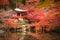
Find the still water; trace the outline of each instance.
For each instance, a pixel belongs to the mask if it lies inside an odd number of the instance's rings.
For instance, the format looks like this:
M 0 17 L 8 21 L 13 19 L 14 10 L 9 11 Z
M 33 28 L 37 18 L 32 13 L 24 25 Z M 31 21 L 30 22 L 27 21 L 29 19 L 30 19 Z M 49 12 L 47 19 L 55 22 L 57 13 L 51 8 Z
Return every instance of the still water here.
M 60 40 L 60 35 L 59 35 L 55 33 L 46 33 L 34 32 L 3 32 L 5 33 L 0 33 L 0 40 Z

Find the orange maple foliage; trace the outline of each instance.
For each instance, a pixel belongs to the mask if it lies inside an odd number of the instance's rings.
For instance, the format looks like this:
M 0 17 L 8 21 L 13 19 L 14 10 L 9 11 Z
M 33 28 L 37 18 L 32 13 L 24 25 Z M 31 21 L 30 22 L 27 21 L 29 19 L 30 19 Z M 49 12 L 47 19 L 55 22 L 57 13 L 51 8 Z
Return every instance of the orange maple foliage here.
M 6 25 L 8 27 L 17 28 L 19 24 L 19 23 L 13 21 L 15 20 L 11 19 L 7 19 L 9 20 L 5 21 L 4 25 Z

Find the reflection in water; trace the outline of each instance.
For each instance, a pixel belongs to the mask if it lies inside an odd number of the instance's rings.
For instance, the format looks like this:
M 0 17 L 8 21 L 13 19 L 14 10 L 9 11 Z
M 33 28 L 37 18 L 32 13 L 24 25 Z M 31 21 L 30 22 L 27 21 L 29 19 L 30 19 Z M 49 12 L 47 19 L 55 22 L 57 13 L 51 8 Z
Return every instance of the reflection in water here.
M 18 36 L 17 33 L 13 33 L 11 34 L 6 34 L 4 38 L 6 40 L 18 40 Z
M 32 32 L 24 32 L 26 33 L 22 32 L 18 32 L 10 33 L 12 32 L 8 32 L 0 34 L 0 40 L 60 40 L 60 35 L 58 35 L 54 33 L 50 34 L 46 33 L 42 33 L 36 32 L 38 33 Z M 24 34 L 23 35 L 23 33 L 24 33 Z

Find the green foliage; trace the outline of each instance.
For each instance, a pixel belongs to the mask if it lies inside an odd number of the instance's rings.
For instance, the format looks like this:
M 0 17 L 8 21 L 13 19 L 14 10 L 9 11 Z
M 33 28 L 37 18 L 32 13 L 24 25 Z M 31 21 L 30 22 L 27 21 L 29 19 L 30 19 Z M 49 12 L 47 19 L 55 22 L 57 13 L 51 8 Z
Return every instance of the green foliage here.
M 9 0 L 10 6 L 13 10 L 14 9 L 16 8 L 16 3 L 20 2 L 25 5 L 25 0 Z
M 26 1 L 24 0 L 17 0 L 17 2 L 20 2 L 25 5 Z
M 55 28 L 56 30 L 60 30 L 60 26 L 56 26 Z
M 10 6 L 12 9 L 16 8 L 16 3 L 13 2 L 13 0 L 9 0 Z
M 32 22 L 28 19 L 24 19 L 24 20 L 26 23 L 30 23 Z
M 26 1 L 24 0 L 22 0 L 22 2 L 25 6 Z
M 7 26 L 1 25 L 0 24 L 0 28 L 5 28 Z
M 40 4 L 44 3 L 45 0 L 40 0 Z
M 59 26 L 55 26 L 54 30 L 57 32 L 60 32 L 60 24 Z

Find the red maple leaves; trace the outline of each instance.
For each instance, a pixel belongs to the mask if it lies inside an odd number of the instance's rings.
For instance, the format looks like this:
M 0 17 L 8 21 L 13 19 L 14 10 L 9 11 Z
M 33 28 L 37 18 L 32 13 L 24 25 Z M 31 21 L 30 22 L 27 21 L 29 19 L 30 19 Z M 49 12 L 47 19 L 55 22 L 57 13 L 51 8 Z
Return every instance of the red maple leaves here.
M 54 8 L 50 10 L 50 9 L 45 8 L 41 8 L 40 11 L 38 11 L 35 15 L 32 11 L 32 13 L 28 13 L 26 17 L 30 20 L 31 20 L 32 23 L 34 19 L 35 20 L 34 23 L 37 19 L 38 20 L 40 21 L 35 24 L 37 26 L 35 27 L 42 25 L 42 27 L 48 26 L 48 28 L 46 30 L 48 31 L 52 29 L 55 29 L 53 28 L 60 24 L 60 20 L 59 22 L 60 18 L 59 20 L 60 16 L 60 12 L 57 10 L 60 10 L 60 9 L 56 9 Z

